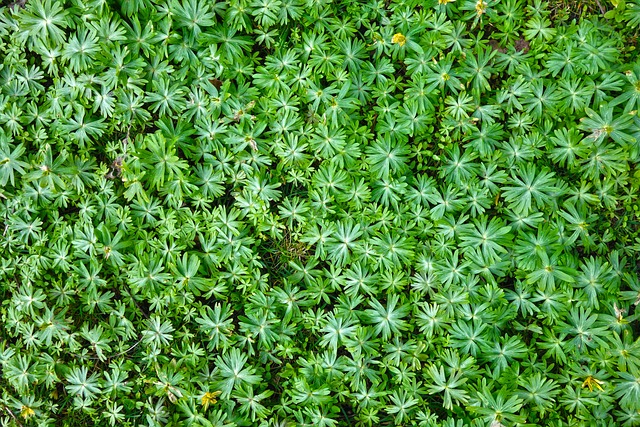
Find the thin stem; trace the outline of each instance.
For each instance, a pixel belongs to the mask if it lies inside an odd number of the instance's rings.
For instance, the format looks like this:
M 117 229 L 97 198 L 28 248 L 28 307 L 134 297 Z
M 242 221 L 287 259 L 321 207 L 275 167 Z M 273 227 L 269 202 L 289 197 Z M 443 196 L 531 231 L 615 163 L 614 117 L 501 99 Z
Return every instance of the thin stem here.
M 19 420 L 15 415 L 10 409 L 9 407 L 4 404 L 2 404 L 2 409 L 6 411 L 11 417 L 18 426 L 23 427 L 22 423 Z

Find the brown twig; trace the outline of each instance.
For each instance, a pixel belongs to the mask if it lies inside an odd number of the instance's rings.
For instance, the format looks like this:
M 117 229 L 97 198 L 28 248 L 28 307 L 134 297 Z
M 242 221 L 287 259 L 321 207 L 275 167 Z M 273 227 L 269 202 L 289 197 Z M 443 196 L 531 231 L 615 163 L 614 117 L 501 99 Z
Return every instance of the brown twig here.
M 599 0 L 595 0 L 600 10 L 603 15 L 606 13 L 606 10 L 602 5 Z
M 19 420 L 15 415 L 9 408 L 9 407 L 3 404 L 2 405 L 2 409 L 4 409 L 11 417 L 14 421 L 19 427 L 23 427 L 22 423 Z

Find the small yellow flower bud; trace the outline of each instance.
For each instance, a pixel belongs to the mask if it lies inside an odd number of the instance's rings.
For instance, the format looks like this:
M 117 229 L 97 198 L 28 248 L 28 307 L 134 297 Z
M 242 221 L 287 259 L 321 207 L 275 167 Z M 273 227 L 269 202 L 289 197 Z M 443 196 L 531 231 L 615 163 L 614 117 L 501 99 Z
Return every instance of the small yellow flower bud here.
M 582 384 L 582 388 L 588 387 L 589 391 L 593 391 L 594 386 L 595 387 L 601 391 L 604 389 L 600 386 L 605 383 L 604 382 L 597 379 L 590 375 L 587 378 Z
M 20 414 L 22 418 L 26 420 L 30 418 L 35 415 L 35 411 L 31 408 L 27 406 L 23 405 L 21 408 L 21 410 Z
M 478 16 L 479 16 L 483 15 L 486 11 L 488 4 L 483 0 L 478 0 L 476 4 L 476 11 Z
M 217 399 L 216 399 L 221 393 L 220 391 L 216 391 L 214 392 L 209 392 L 205 393 L 203 397 L 201 399 L 201 403 L 203 406 L 205 411 L 207 409 L 209 405 L 212 405 L 217 403 Z
M 404 46 L 406 42 L 406 38 L 403 34 L 399 33 L 395 33 L 397 34 L 394 34 L 391 41 L 395 44 L 396 43 L 400 45 L 400 46 Z

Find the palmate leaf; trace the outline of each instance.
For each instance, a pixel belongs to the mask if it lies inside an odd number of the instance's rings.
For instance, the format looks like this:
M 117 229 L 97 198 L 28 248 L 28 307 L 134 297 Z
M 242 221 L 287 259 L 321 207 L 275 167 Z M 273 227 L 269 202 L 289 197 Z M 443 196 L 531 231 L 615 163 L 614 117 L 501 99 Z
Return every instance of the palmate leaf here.
M 185 91 L 180 82 L 171 82 L 168 77 L 164 77 L 156 79 L 152 82 L 153 86 L 153 92 L 149 92 L 145 98 L 145 102 L 151 103 L 151 109 L 154 113 L 158 112 L 161 116 L 174 114 L 174 113 L 183 111 L 186 106 L 186 100 L 184 96 Z
M 241 413 L 250 415 L 251 422 L 256 422 L 257 419 L 264 419 L 271 413 L 271 409 L 259 402 L 269 398 L 274 392 L 270 390 L 263 391 L 263 392 L 256 395 L 252 386 L 250 385 L 243 385 L 239 390 L 233 393 L 232 397 L 240 403 L 239 410 Z
M 486 158 L 495 152 L 495 148 L 503 139 L 505 135 L 502 124 L 496 123 L 491 123 L 492 120 L 483 120 L 480 128 L 474 128 L 470 135 L 465 136 L 465 148 L 471 147 L 473 151 L 478 153 L 481 158 Z M 482 163 L 482 166 L 486 167 L 486 163 Z M 474 114 L 481 110 L 478 108 Z
M 635 62 L 632 69 L 625 72 L 627 81 L 627 83 L 624 87 L 621 94 L 610 103 L 611 106 L 615 106 L 625 102 L 624 112 L 630 112 L 634 110 L 640 108 L 640 63 Z M 640 13 L 637 13 L 638 20 L 640 20 Z M 640 8 L 640 3 L 636 6 Z
M 414 240 L 398 235 L 393 235 L 389 233 L 385 233 L 381 235 L 371 238 L 371 242 L 379 256 L 379 266 L 381 270 L 387 270 L 404 265 L 410 265 L 414 255 L 413 246 L 414 248 Z
M 448 54 L 447 57 L 436 62 L 429 62 L 432 71 L 427 74 L 426 80 L 429 85 L 429 87 L 434 89 L 438 87 L 442 93 L 446 86 L 446 88 L 456 95 L 460 89 L 465 87 L 460 80 L 461 75 L 458 69 L 453 67 L 453 62 L 454 62 L 452 54 Z
M 62 57 L 67 60 L 72 71 L 79 72 L 87 70 L 92 64 L 95 58 L 95 54 L 99 52 L 101 48 L 100 48 L 96 34 L 92 31 L 83 30 L 76 32 L 64 48 Z
M 559 392 L 557 383 L 552 379 L 543 377 L 542 373 L 535 373 L 534 375 L 527 377 L 522 377 L 517 381 L 525 389 L 518 392 L 518 396 L 523 399 L 525 404 L 529 403 L 535 405 L 534 407 L 542 416 L 548 411 L 553 410 L 553 406 L 555 402 L 555 397 Z
M 253 44 L 251 37 L 238 34 L 238 30 L 230 26 L 222 25 L 216 25 L 213 29 L 201 34 L 199 38 L 201 43 L 204 45 L 216 44 L 218 47 L 222 63 L 232 63 L 236 58 L 240 58 L 244 56 L 243 52 L 250 50 Z
M 472 96 L 467 94 L 464 90 L 459 93 L 456 98 L 449 96 L 445 99 L 445 103 L 448 107 L 443 111 L 448 115 L 452 116 L 456 121 L 469 117 L 469 113 L 474 110 L 475 106 L 473 102 L 474 100 Z
M 188 399 L 180 399 L 176 404 L 179 409 L 185 417 L 184 422 L 186 427 L 198 426 L 199 427 L 212 427 L 213 425 L 205 416 L 204 414 L 197 409 L 195 399 L 190 398 Z M 215 398 L 208 397 L 213 393 L 207 392 L 210 394 L 206 394 L 201 398 L 205 411 L 208 407 L 209 403 L 209 399 L 216 401 Z
M 523 359 L 527 354 L 528 348 L 518 336 L 504 336 L 496 342 L 482 347 L 481 358 L 491 362 L 495 378 L 499 376 L 501 372 L 508 368 L 515 359 Z
M 474 221 L 474 228 L 470 229 L 465 229 L 460 235 L 461 247 L 466 248 L 480 248 L 484 256 L 490 258 L 498 258 L 499 254 L 506 253 L 507 249 L 513 238 L 511 234 L 511 227 L 504 224 L 504 222 L 497 218 L 492 218 L 488 223 L 488 218 L 484 215 Z
M 487 345 L 488 338 L 486 333 L 487 325 L 478 321 L 473 323 L 460 320 L 450 327 L 451 343 L 452 347 L 462 349 L 462 352 L 475 356 L 478 354 L 481 345 L 483 346 Z
M 427 387 L 429 394 L 434 394 L 443 392 L 443 407 L 452 411 L 454 403 L 457 405 L 465 405 L 469 400 L 469 395 L 465 390 L 461 388 L 468 380 L 460 370 L 453 370 L 447 378 L 443 365 L 437 366 L 434 364 L 429 367 L 428 372 L 429 377 L 433 380 L 433 384 Z
M 337 351 L 338 345 L 351 338 L 354 334 L 357 327 L 354 322 L 343 318 L 340 316 L 336 317 L 333 313 L 330 313 L 327 319 L 326 325 L 321 330 L 324 334 L 319 344 L 324 347 L 328 346 L 331 351 Z
M 571 75 L 575 75 L 578 71 L 582 69 L 582 65 L 577 60 L 578 55 L 575 43 L 566 43 L 559 46 L 560 50 L 551 52 L 548 57 L 545 63 L 547 67 L 551 72 L 553 77 L 557 77 L 558 73 L 562 72 L 561 78 L 565 78 Z
M 74 137 L 77 142 L 83 147 L 93 139 L 98 138 L 103 135 L 104 132 L 107 128 L 103 118 L 92 120 L 91 118 L 85 117 L 87 111 L 83 108 L 78 108 L 73 117 L 62 121 L 60 125 L 61 129 Z
M 386 408 L 387 413 L 394 415 L 394 420 L 397 426 L 411 418 L 411 416 L 415 409 L 414 407 L 419 403 L 419 400 L 412 396 L 412 394 L 407 392 L 407 390 L 394 390 L 389 397 L 392 404 Z
M 530 163 L 521 169 L 519 173 L 515 172 L 512 175 L 512 182 L 515 186 L 509 186 L 503 187 L 503 195 L 509 206 L 514 212 L 526 215 L 531 212 L 534 203 L 538 210 L 552 203 L 552 196 L 556 190 L 554 173 L 544 169 L 539 173 L 534 165 Z
M 34 382 L 36 378 L 35 373 L 37 366 L 37 362 L 34 363 L 30 356 L 21 354 L 14 355 L 13 349 L 9 349 L 7 352 L 3 351 L 3 373 L 11 385 L 22 394 L 27 394 L 30 387 Z
M 593 179 L 610 177 L 623 172 L 628 169 L 625 150 L 621 148 L 615 148 L 610 144 L 604 143 L 594 144 L 589 141 L 592 138 L 586 138 L 586 144 L 590 149 L 588 155 L 581 161 L 580 170 L 583 176 L 588 179 Z
M 595 325 L 598 318 L 597 313 L 592 313 L 591 309 L 582 307 L 579 308 L 575 307 L 571 311 L 567 322 L 560 322 L 560 332 L 575 336 L 572 342 L 574 350 L 580 353 L 584 353 L 589 348 L 595 348 L 606 344 L 602 337 L 606 334 L 607 327 Z
M 0 186 L 4 187 L 9 181 L 13 187 L 15 184 L 15 177 L 16 173 L 20 175 L 25 174 L 25 169 L 29 166 L 26 162 L 19 160 L 26 150 L 23 144 L 20 144 L 16 147 L 11 146 L 3 134 L 0 134 Z
M 169 345 L 173 338 L 172 332 L 176 331 L 175 329 L 169 320 L 163 320 L 158 316 L 156 315 L 147 320 L 147 325 L 146 329 L 142 331 L 142 342 L 154 349 L 160 349 Z
M 532 82 L 532 88 L 533 96 L 522 103 L 526 106 L 527 112 L 531 114 L 536 120 L 540 120 L 545 114 L 548 115 L 554 114 L 557 110 L 557 106 L 560 100 L 560 96 L 557 91 L 557 86 L 554 84 L 550 84 L 545 87 L 542 81 L 540 80 Z
M 578 59 L 586 69 L 587 73 L 592 75 L 597 73 L 601 70 L 610 70 L 613 63 L 617 62 L 619 50 L 616 46 L 616 39 L 604 38 L 599 37 L 594 34 L 590 34 L 587 38 L 586 43 L 579 44 L 579 52 Z
M 590 392 L 579 386 L 568 386 L 563 390 L 563 394 L 559 399 L 560 403 L 571 412 L 578 414 L 583 414 L 588 413 L 590 409 L 599 405 L 599 401 L 590 396 Z
M 371 309 L 365 310 L 365 314 L 367 319 L 374 327 L 376 335 L 382 335 L 382 340 L 388 340 L 394 334 L 399 334 L 403 331 L 408 329 L 409 326 L 404 319 L 410 311 L 410 307 L 406 305 L 397 306 L 400 298 L 396 293 L 388 297 L 386 307 L 385 307 L 377 300 L 373 298 L 370 302 Z
M 589 302 L 589 306 L 599 310 L 600 307 L 599 300 L 601 300 L 601 296 L 607 291 L 613 288 L 613 278 L 611 266 L 601 258 L 591 256 L 580 265 L 581 272 L 574 276 L 577 278 L 575 286 L 584 290 L 587 295 Z
M 373 189 L 371 195 L 373 201 L 378 202 L 383 206 L 387 208 L 392 207 L 395 211 L 399 210 L 399 204 L 408 186 L 406 182 L 406 176 L 402 176 L 400 179 L 390 178 L 386 179 L 384 178 L 373 183 Z
M 443 165 L 439 175 L 444 180 L 449 183 L 454 183 L 459 186 L 470 181 L 472 177 L 477 176 L 478 170 L 478 164 L 473 161 L 477 159 L 477 154 L 471 150 L 465 150 L 462 154 L 458 144 L 454 144 L 451 148 L 447 150 L 446 156 L 446 160 L 443 161 Z
M 274 344 L 279 338 L 275 329 L 275 325 L 279 323 L 279 319 L 276 319 L 275 316 L 265 309 L 261 309 L 259 310 L 253 310 L 245 316 L 239 316 L 239 331 L 253 338 L 257 343 L 259 349 L 270 350 L 273 348 Z
M 97 356 L 100 360 L 105 361 L 106 359 L 105 352 L 111 352 L 111 346 L 109 345 L 110 339 L 106 335 L 103 327 L 99 325 L 89 329 L 89 325 L 85 323 L 81 329 L 80 335 L 88 341 L 95 352 Z
M 326 108 L 325 115 L 333 126 L 346 126 L 350 124 L 351 113 L 352 115 L 360 102 L 356 98 L 351 96 L 349 92 L 351 85 L 351 81 L 347 80 L 343 85 L 339 93 L 325 104 Z M 420 120 L 419 116 L 416 120 Z
M 436 191 L 427 197 L 430 203 L 434 205 L 430 210 L 432 220 L 437 220 L 442 218 L 446 213 L 459 211 L 464 206 L 465 202 L 463 198 L 463 192 L 454 185 L 449 185 L 440 191 Z
M 320 124 L 316 129 L 316 131 L 309 141 L 310 145 L 321 158 L 328 159 L 333 157 L 346 147 L 345 134 L 343 130 L 337 127 Z
M 508 87 L 498 93 L 497 99 L 498 103 L 502 104 L 506 102 L 506 111 L 511 114 L 515 108 L 516 110 L 521 111 L 524 109 L 522 102 L 526 99 L 530 99 L 531 95 L 531 84 L 520 74 Z
M 552 25 L 551 21 L 544 17 L 540 16 L 534 16 L 527 22 L 526 26 L 528 29 L 523 32 L 527 40 L 532 40 L 536 42 L 550 41 L 553 37 L 557 30 L 550 25 Z
M 560 259 L 557 253 L 549 257 L 546 252 L 538 252 L 539 258 L 537 267 L 525 277 L 528 284 L 535 284 L 537 288 L 543 290 L 552 289 L 556 286 L 556 281 L 560 281 L 568 283 L 575 283 L 575 277 L 577 273 L 576 269 L 561 265 Z
M 69 26 L 67 15 L 63 5 L 58 2 L 50 0 L 37 0 L 27 3 L 28 8 L 20 17 L 24 29 L 28 31 L 30 38 L 35 41 L 40 40 L 46 43 L 49 40 L 56 44 L 61 45 L 64 41 L 65 36 L 64 29 Z
M 608 338 L 611 344 L 608 351 L 615 357 L 617 357 L 618 368 L 623 372 L 635 370 L 636 372 L 640 372 L 640 341 L 635 341 L 631 331 L 627 329 L 622 332 L 622 338 L 616 331 L 610 336 Z M 618 307 L 614 307 L 615 312 Z M 615 320 L 618 320 L 617 315 Z
M 18 215 L 13 215 L 10 219 L 6 229 L 15 232 L 19 239 L 24 244 L 33 243 L 39 236 L 42 229 L 43 221 L 37 217 L 32 219 L 30 218 L 26 219 Z
M 170 283 L 172 276 L 168 273 L 165 272 L 162 261 L 157 259 L 152 259 L 147 262 L 142 261 L 137 263 L 136 267 L 129 273 L 128 282 L 136 292 L 140 292 L 142 295 L 151 296 L 159 295 L 164 286 Z
M 582 119 L 578 128 L 592 133 L 587 138 L 593 140 L 593 144 L 598 145 L 609 137 L 619 144 L 623 145 L 636 142 L 635 138 L 630 133 L 634 123 L 634 119 L 632 115 L 626 114 L 618 115 L 614 120 L 614 107 L 605 104 L 600 106 L 599 113 L 587 108 L 586 111 L 587 117 Z
M 496 71 L 492 66 L 492 61 L 498 52 L 494 49 L 481 49 L 476 49 L 475 54 L 470 55 L 468 54 L 465 61 L 465 70 L 467 70 L 467 74 L 472 76 L 471 81 L 473 93 L 479 96 L 480 93 L 490 91 L 491 87 L 489 81 L 492 74 Z
M 599 105 L 605 102 L 609 102 L 612 100 L 613 96 L 612 92 L 619 92 L 623 90 L 624 82 L 623 78 L 619 73 L 604 73 L 600 79 L 593 81 L 594 99 L 594 104 Z M 610 103 L 613 105 L 618 105 L 613 102 Z
M 260 375 L 255 374 L 255 370 L 252 366 L 247 366 L 248 356 L 237 348 L 232 348 L 230 351 L 221 356 L 216 357 L 216 364 L 215 373 L 222 379 L 217 382 L 217 386 L 222 393 L 220 399 L 225 399 L 229 397 L 234 390 L 238 390 L 241 386 L 259 384 L 262 378 Z
M 281 10 L 282 2 L 279 0 L 253 0 L 250 5 L 253 9 L 252 14 L 256 19 L 260 26 L 268 27 L 276 23 Z
M 150 0 L 134 0 L 121 3 L 120 6 L 121 11 L 128 17 L 131 17 L 137 14 L 148 10 L 153 7 Z
M 200 325 L 200 330 L 206 334 L 209 340 L 207 346 L 208 350 L 213 350 L 226 349 L 230 342 L 229 338 L 234 328 L 232 316 L 234 314 L 232 309 L 226 304 L 217 303 L 212 307 L 205 307 L 201 309 L 200 316 L 195 319 L 196 323 Z
M 582 134 L 575 128 L 563 128 L 554 130 L 554 136 L 550 137 L 550 142 L 554 144 L 550 151 L 550 158 L 561 166 L 567 165 L 568 169 L 572 169 L 579 164 L 579 159 L 586 157 L 589 151 L 588 145 L 583 142 Z
M 188 29 L 184 33 L 187 37 L 193 41 L 199 36 L 203 28 L 210 27 L 215 24 L 215 14 L 209 10 L 209 5 L 205 2 L 201 0 L 172 0 L 171 7 L 174 13 L 173 15 L 177 27 Z
M 171 266 L 171 271 L 176 284 L 181 289 L 186 289 L 198 295 L 202 292 L 209 290 L 212 279 L 207 279 L 202 277 L 198 277 L 198 272 L 200 265 L 200 260 L 197 255 L 184 253 L 182 257 L 176 260 L 175 266 Z
M 501 423 L 505 422 L 512 423 L 522 423 L 526 422 L 526 416 L 518 414 L 523 405 L 523 400 L 515 395 L 510 395 L 509 391 L 504 387 L 494 396 L 490 389 L 483 383 L 482 390 L 477 393 L 477 397 L 481 404 L 469 407 L 470 411 L 480 414 L 485 422 L 489 424 L 496 422 Z
M 126 234 L 119 229 L 115 234 L 111 233 L 103 222 L 96 229 L 96 237 L 98 238 L 98 242 L 96 245 L 96 250 L 112 265 L 116 267 L 122 266 L 127 258 L 126 254 L 124 250 L 131 246 L 131 241 L 127 239 Z
M 187 162 L 179 158 L 176 154 L 175 143 L 166 140 L 159 132 L 145 137 L 146 150 L 142 150 L 139 154 L 141 162 L 146 171 L 144 179 L 159 190 L 164 184 L 166 180 L 172 180 L 175 176 L 182 177 L 182 170 L 186 169 L 188 165 Z
M 79 396 L 91 400 L 101 391 L 97 373 L 93 373 L 89 376 L 88 369 L 84 366 L 82 366 L 73 368 L 71 372 L 65 376 L 68 383 L 65 387 L 70 394 Z

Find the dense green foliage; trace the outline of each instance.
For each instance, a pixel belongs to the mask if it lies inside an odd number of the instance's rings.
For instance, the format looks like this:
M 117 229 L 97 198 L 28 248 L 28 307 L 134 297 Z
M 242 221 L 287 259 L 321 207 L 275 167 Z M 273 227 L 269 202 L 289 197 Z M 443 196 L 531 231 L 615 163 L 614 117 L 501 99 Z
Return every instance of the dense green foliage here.
M 258 0 L 206 1 L 202 0 L 22 0 L 0 10 L 0 426 L 385 426 L 640 426 L 639 256 L 640 62 L 635 56 L 640 0 L 606 4 L 607 15 L 557 14 L 546 2 L 513 0 L 402 1 Z

